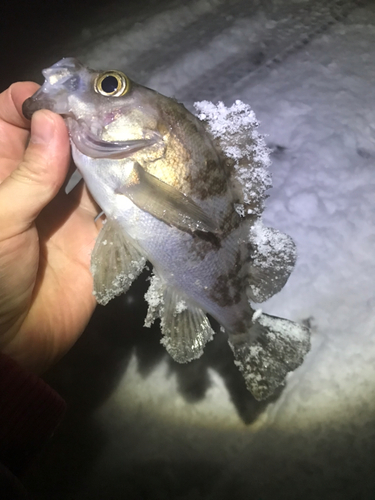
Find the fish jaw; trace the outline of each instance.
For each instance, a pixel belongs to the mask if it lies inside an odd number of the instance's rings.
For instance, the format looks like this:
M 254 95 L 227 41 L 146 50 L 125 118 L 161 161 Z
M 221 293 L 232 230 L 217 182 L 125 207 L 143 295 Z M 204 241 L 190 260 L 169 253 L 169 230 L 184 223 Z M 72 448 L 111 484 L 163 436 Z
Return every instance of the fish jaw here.
M 31 119 L 34 112 L 41 109 L 47 109 L 61 115 L 66 115 L 71 114 L 71 108 L 68 97 L 74 93 L 81 92 L 87 87 L 87 75 L 85 79 L 85 71 L 83 71 L 83 66 L 74 58 L 64 58 L 49 68 L 43 70 L 43 74 L 45 81 L 37 92 L 23 103 L 22 112 L 27 119 Z

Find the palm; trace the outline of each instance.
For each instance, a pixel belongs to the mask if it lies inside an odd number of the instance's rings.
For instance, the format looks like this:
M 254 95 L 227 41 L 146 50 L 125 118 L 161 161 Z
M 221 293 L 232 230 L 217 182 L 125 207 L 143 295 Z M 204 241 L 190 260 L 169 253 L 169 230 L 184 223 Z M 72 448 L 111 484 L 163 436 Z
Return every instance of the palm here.
M 98 230 L 94 221 L 98 209 L 84 187 L 80 186 L 67 196 L 62 188 L 57 195 L 41 212 L 34 223 L 29 226 L 26 231 L 11 233 L 11 219 L 6 226 L 7 237 L 0 239 L 0 260 L 6 263 L 2 276 L 0 295 L 0 349 L 17 359 L 23 365 L 38 371 L 45 369 L 66 351 L 75 341 L 86 325 L 95 307 L 95 300 L 92 294 L 92 280 L 89 268 L 90 255 Z M 0 182 L 7 178 L 22 160 L 28 135 L 28 129 L 8 123 L 0 118 Z M 25 85 L 13 98 L 19 111 L 19 105 L 37 89 L 30 84 Z M 67 156 L 68 147 L 67 138 L 63 153 Z

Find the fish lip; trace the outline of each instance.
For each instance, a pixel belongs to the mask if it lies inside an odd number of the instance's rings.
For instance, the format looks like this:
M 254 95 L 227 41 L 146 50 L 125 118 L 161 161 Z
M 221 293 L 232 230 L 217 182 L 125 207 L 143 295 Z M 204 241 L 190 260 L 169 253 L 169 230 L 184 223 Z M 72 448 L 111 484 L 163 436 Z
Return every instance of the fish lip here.
M 25 100 L 22 105 L 22 114 L 26 119 L 31 120 L 33 114 L 37 111 L 42 109 L 46 109 L 54 112 L 55 101 L 51 99 L 47 99 L 43 95 L 43 99 L 38 97 L 37 95 L 33 95 Z
M 54 110 L 54 104 L 55 104 L 53 100 L 49 100 L 43 99 L 43 102 L 35 97 L 36 96 L 31 96 L 24 101 L 22 105 L 22 114 L 27 120 L 31 120 L 33 114 L 37 111 L 42 109 L 46 109 L 56 113 Z M 75 115 L 71 112 L 67 112 L 65 113 L 58 113 L 64 120 L 68 118 L 76 119 Z
M 24 117 L 28 120 L 31 120 L 31 118 L 34 113 L 37 109 L 35 106 L 35 99 L 34 101 L 32 97 L 29 97 L 23 102 L 22 107 L 22 113 Z

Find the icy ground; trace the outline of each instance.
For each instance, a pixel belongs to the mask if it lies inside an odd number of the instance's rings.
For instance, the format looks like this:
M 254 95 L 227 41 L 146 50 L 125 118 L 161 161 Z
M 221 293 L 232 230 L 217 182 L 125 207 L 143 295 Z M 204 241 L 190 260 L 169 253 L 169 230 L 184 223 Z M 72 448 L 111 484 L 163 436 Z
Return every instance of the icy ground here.
M 140 82 L 179 99 L 192 109 L 192 102 L 207 99 L 232 104 L 237 98 L 252 105 L 272 153 L 273 186 L 264 216 L 264 222 L 294 237 L 300 255 L 295 270 L 283 291 L 262 306 L 265 312 L 298 321 L 308 321 L 313 329 L 312 349 L 304 364 L 289 379 L 287 387 L 270 402 L 256 403 L 245 390 L 224 339 L 217 337 L 201 359 L 183 367 L 171 362 L 161 348 L 157 331 L 145 332 L 142 327 L 145 310 L 142 305 L 143 285 L 134 286 L 129 295 L 98 311 L 77 346 L 49 375 L 50 382 L 65 396 L 71 406 L 64 424 L 26 483 L 39 499 L 215 499 L 375 499 L 375 287 L 375 8 L 371 3 L 343 1 L 266 1 L 263 9 L 244 1 L 199 0 L 187 3 L 172 2 L 133 18 L 124 16 L 111 23 L 86 27 L 78 41 L 72 41 L 63 55 L 80 57 L 83 63 L 104 68 L 118 67 Z M 47 66 L 58 60 L 60 55 L 45 62 Z

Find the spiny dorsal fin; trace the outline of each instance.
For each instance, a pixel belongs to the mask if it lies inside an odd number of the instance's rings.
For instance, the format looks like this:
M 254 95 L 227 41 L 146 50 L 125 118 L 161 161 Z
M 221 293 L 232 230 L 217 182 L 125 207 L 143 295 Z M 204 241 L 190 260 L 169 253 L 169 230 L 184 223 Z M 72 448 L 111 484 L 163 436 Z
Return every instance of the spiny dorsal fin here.
M 221 154 L 223 160 L 230 172 L 233 191 L 237 199 L 236 210 L 244 217 L 248 216 L 260 215 L 264 209 L 265 191 L 271 187 L 271 179 L 268 169 L 270 164 L 269 151 L 262 136 L 257 130 L 258 122 L 253 111 L 249 105 L 238 100 L 228 109 L 221 101 L 216 105 L 208 101 L 198 102 L 194 104 L 198 112 L 198 116 L 203 122 L 209 135 L 213 138 L 216 148 Z
M 248 298 L 255 302 L 262 302 L 281 290 L 285 284 L 294 267 L 296 256 L 295 244 L 290 237 L 276 230 L 264 226 L 261 219 L 267 189 L 271 187 L 271 178 L 269 172 L 270 159 L 268 149 L 263 138 L 257 131 L 258 123 L 254 113 L 248 105 L 237 100 L 229 109 L 221 101 L 217 105 L 205 101 L 194 104 L 199 113 L 198 117 L 202 120 L 208 132 L 211 136 L 230 173 L 233 192 L 235 196 L 234 209 L 242 216 L 242 225 L 243 239 L 247 237 L 251 248 L 251 261 L 247 265 L 248 285 Z

